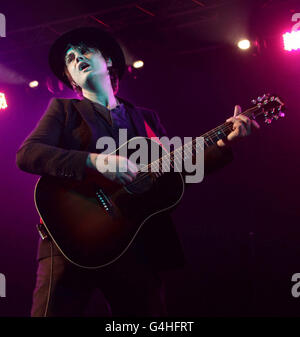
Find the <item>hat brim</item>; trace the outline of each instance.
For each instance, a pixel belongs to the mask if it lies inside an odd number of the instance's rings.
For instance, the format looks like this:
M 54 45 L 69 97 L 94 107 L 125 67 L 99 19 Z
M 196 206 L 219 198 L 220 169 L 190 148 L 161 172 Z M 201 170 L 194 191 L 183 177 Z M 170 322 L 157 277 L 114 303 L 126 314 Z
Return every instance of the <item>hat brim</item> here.
M 126 66 L 125 57 L 121 47 L 117 41 L 107 32 L 95 27 L 83 27 L 74 29 L 63 34 L 53 43 L 50 49 L 48 57 L 49 65 L 52 71 L 57 78 L 69 87 L 72 88 L 72 87 L 65 73 L 65 54 L 68 44 L 72 44 L 75 45 L 81 42 L 93 45 L 106 55 L 110 57 L 113 65 L 117 70 L 119 79 L 121 79 L 124 74 Z

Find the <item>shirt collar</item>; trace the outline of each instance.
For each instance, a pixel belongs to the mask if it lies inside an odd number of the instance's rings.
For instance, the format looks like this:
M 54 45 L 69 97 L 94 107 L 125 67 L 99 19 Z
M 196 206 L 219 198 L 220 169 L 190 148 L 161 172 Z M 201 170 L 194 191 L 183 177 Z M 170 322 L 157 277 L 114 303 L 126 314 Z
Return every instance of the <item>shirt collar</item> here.
M 108 112 L 111 111 L 118 111 L 119 109 L 123 109 L 124 105 L 125 104 L 121 103 L 116 97 L 117 105 L 117 106 L 112 109 L 110 109 L 99 103 L 91 101 L 91 100 L 85 97 L 83 98 L 87 100 L 93 105 L 93 107 L 98 111 L 102 111 L 103 113 L 103 110 Z

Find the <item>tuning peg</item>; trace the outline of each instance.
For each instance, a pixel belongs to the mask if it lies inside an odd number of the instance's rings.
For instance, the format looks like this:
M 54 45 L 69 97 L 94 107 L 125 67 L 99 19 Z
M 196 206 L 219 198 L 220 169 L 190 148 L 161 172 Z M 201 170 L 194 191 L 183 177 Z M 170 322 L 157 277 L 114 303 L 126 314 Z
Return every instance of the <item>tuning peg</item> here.
M 252 98 L 251 103 L 255 105 L 257 104 L 257 101 L 254 99 L 253 100 Z

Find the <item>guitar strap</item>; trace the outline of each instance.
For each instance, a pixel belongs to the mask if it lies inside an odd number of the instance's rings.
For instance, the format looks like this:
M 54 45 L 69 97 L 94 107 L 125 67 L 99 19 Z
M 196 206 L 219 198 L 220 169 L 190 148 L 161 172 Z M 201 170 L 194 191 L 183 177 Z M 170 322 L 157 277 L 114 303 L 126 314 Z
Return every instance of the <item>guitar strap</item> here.
M 159 139 L 153 131 L 147 122 L 144 119 L 144 123 L 147 135 L 148 138 L 152 138 L 155 141 L 161 145 L 162 145 L 160 141 L 159 140 Z

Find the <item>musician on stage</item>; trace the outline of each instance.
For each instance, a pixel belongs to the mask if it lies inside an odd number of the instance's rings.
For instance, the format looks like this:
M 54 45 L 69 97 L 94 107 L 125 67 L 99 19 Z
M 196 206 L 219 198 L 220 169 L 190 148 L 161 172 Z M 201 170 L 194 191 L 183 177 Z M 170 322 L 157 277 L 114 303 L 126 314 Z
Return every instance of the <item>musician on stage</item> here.
M 83 27 L 66 33 L 59 37 L 50 48 L 49 57 L 50 68 L 58 79 L 71 88 L 79 95 L 80 99 L 52 99 L 46 111 L 31 134 L 27 137 L 17 152 L 17 165 L 21 170 L 43 176 L 50 176 L 81 181 L 92 170 L 112 181 L 125 185 L 133 181 L 137 173 L 137 166 L 124 157 L 115 156 L 117 172 L 108 171 L 104 172 L 103 167 L 109 156 L 100 154 L 96 147 L 97 138 L 107 136 L 113 137 L 118 143 L 118 129 L 127 129 L 128 139 L 137 136 L 155 135 L 161 137 L 167 134 L 157 114 L 153 111 L 135 106 L 117 95 L 120 81 L 125 71 L 126 65 L 124 55 L 120 46 L 110 34 L 94 27 Z M 115 262 L 99 269 L 85 269 L 72 264 L 49 237 L 39 242 L 37 275 L 31 312 L 31 316 L 83 316 L 94 289 L 99 288 L 103 293 L 107 310 L 107 315 L 135 317 L 140 316 L 167 316 L 164 282 L 160 272 L 176 268 L 182 268 L 185 263 L 184 255 L 174 225 L 168 212 L 164 212 L 150 218 L 142 228 L 128 250 Z M 205 175 L 221 167 L 232 161 L 231 145 L 233 141 L 250 134 L 252 129 L 260 126 L 255 122 L 240 114 L 240 107 L 236 106 L 233 117 L 227 120 L 233 123 L 233 130 L 225 140 L 220 140 L 205 150 Z M 124 166 L 127 172 L 121 172 Z

